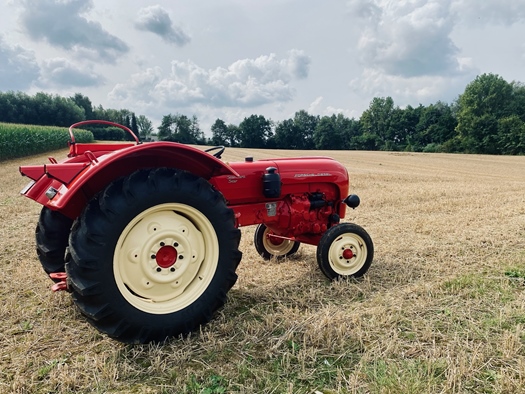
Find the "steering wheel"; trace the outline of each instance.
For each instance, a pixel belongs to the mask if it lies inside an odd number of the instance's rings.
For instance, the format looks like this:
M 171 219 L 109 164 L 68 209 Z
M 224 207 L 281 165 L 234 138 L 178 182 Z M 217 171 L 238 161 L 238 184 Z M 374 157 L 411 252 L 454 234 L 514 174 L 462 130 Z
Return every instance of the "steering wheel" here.
M 225 150 L 225 146 L 216 146 L 205 150 L 205 152 L 210 152 L 218 150 L 217 151 L 219 152 L 214 153 L 213 156 L 219 159 L 220 159 L 222 154 Z

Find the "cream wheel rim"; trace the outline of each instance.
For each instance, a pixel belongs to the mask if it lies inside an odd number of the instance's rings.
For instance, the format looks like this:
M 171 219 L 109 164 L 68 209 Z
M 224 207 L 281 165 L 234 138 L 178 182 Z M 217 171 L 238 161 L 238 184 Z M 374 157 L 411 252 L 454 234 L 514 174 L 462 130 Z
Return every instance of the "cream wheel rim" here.
M 294 241 L 293 241 L 270 236 L 270 231 L 267 227 L 264 231 L 262 238 L 263 248 L 269 253 L 274 256 L 283 256 L 290 252 L 294 246 Z M 277 243 L 272 243 L 272 238 L 278 241 Z
M 218 239 L 212 224 L 200 211 L 191 206 L 179 203 L 167 203 L 152 207 L 138 214 L 123 230 L 117 242 L 114 254 L 114 275 L 119 291 L 128 302 L 139 310 L 154 314 L 164 314 L 179 311 L 195 302 L 208 287 L 218 266 L 219 246 Z
M 347 276 L 355 274 L 363 267 L 366 262 L 368 251 L 365 241 L 359 235 L 352 233 L 344 233 L 335 239 L 330 246 L 328 253 L 328 259 L 331 267 L 336 273 L 343 276 Z

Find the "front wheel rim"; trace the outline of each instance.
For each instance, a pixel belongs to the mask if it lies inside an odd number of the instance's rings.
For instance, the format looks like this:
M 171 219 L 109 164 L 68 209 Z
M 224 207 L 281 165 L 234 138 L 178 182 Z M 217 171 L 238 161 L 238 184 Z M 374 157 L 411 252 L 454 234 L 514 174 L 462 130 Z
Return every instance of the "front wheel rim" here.
M 294 241 L 283 239 L 278 240 L 282 242 L 274 243 L 272 241 L 272 237 L 268 228 L 266 228 L 262 236 L 262 240 L 263 246 L 267 252 L 274 256 L 278 257 L 287 255 L 294 247 Z
M 364 239 L 358 235 L 353 233 L 345 233 L 335 239 L 330 246 L 328 253 L 328 258 L 331 268 L 338 274 L 344 276 L 348 276 L 356 274 L 365 264 L 368 256 L 368 250 Z
M 132 305 L 142 311 L 154 314 L 164 314 L 178 311 L 190 305 L 200 297 L 209 286 L 218 266 L 219 246 L 218 239 L 212 224 L 203 213 L 191 206 L 179 203 L 167 203 L 152 207 L 138 214 L 123 230 L 117 242 L 114 254 L 113 264 L 115 281 L 122 296 Z

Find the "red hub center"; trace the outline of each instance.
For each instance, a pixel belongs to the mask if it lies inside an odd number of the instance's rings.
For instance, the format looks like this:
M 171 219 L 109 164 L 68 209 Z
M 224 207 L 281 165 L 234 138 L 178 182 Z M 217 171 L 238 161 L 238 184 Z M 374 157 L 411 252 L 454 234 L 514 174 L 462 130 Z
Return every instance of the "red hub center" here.
M 349 260 L 353 258 L 354 256 L 354 254 L 351 249 L 345 249 L 342 254 L 344 259 Z
M 174 265 L 177 259 L 177 251 L 174 247 L 166 245 L 160 248 L 156 254 L 156 261 L 158 265 L 162 268 L 168 268 Z
M 267 237 L 271 244 L 276 245 L 280 245 L 285 241 L 282 238 L 276 237 L 271 234 L 270 233 Z

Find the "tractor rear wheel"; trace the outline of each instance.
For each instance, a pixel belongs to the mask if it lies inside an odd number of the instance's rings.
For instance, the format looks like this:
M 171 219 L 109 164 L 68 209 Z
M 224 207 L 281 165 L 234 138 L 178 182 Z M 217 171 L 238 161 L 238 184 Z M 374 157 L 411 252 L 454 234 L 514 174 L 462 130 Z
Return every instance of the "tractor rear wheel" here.
M 66 248 L 68 244 L 68 238 L 73 221 L 59 212 L 53 211 L 46 207 L 43 207 L 40 214 L 38 223 L 36 227 L 35 232 L 37 254 L 43 268 L 47 274 L 59 272 L 64 272 L 65 261 L 64 257 Z
M 368 271 L 373 259 L 374 249 L 372 241 L 367 232 L 361 227 L 357 225 L 348 223 L 343 223 L 332 227 L 324 233 L 317 247 L 317 258 L 318 264 L 322 272 L 330 279 L 357 278 L 362 276 Z
M 254 245 L 257 251 L 265 260 L 269 260 L 273 257 L 280 259 L 296 253 L 300 246 L 300 242 L 283 239 L 276 237 L 272 237 L 272 232 L 265 224 L 259 224 L 256 229 L 254 235 Z
M 183 171 L 162 168 L 150 170 L 140 170 L 125 178 L 115 181 L 90 202 L 74 225 L 69 239 L 70 251 L 66 269 L 74 301 L 91 324 L 111 337 L 126 343 L 146 343 L 188 333 L 209 321 L 226 300 L 226 295 L 237 279 L 235 271 L 242 257 L 239 250 L 240 232 L 235 226 L 233 211 L 227 207 L 222 195 L 205 180 Z

